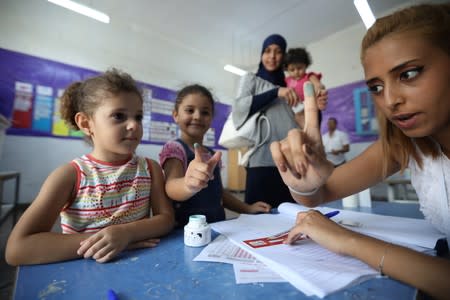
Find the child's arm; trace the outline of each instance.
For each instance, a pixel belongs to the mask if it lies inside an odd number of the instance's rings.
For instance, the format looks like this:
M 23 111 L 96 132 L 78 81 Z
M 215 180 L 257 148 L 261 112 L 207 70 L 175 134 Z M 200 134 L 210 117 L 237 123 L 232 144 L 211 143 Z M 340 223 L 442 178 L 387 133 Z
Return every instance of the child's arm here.
M 321 83 L 320 79 L 316 76 L 317 75 L 311 74 L 308 79 L 313 83 L 315 92 L 318 93 L 318 91 L 325 88 L 325 86 Z
M 36 264 L 54 262 L 77 258 L 77 250 L 81 241 L 89 236 L 89 234 L 66 234 L 51 232 L 52 227 L 56 221 L 61 210 L 68 202 L 73 192 L 76 180 L 76 171 L 72 165 L 66 164 L 53 171 L 44 182 L 38 195 L 24 213 L 15 226 L 10 235 L 7 243 L 5 256 L 8 264 L 13 265 Z
M 245 213 L 249 214 L 260 213 L 268 213 L 272 207 L 270 205 L 264 202 L 260 201 L 254 203 L 250 205 L 240 200 L 235 197 L 228 191 L 224 190 L 223 193 L 223 206 L 228 209 L 240 213 Z
M 326 109 L 328 97 L 327 92 L 324 85 L 322 84 L 320 80 L 316 75 L 312 74 L 309 77 L 309 82 L 310 80 L 312 84 L 313 83 L 317 99 L 317 103 L 319 110 L 323 110 Z
M 151 161 L 152 177 L 151 191 L 152 217 L 143 219 L 129 223 L 109 226 L 94 234 L 83 242 L 81 246 L 78 250 L 78 254 L 82 255 L 86 258 L 91 257 L 101 263 L 109 261 L 126 248 L 131 248 L 154 247 L 160 241 L 156 238 L 168 233 L 173 227 L 175 223 L 173 208 L 165 192 L 164 185 L 164 179 L 161 168 L 156 162 Z
M 184 172 L 182 162 L 177 159 L 168 159 L 163 165 L 166 177 L 166 185 L 165 185 L 168 196 L 172 199 L 178 201 L 185 201 L 207 186 L 209 181 L 213 178 L 213 173 L 214 169 L 221 158 L 221 153 L 217 152 L 208 160 L 203 160 L 201 152 L 200 146 L 195 148 L 195 157 L 189 164 L 185 174 Z

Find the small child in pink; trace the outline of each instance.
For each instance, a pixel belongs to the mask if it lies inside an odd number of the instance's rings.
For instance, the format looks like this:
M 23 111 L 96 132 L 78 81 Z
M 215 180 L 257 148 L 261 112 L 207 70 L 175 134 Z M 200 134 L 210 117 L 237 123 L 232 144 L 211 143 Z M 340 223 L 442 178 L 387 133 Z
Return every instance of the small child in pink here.
M 295 118 L 298 125 L 303 129 L 305 120 L 304 117 L 303 104 L 304 98 L 303 89 L 303 85 L 306 81 L 310 81 L 313 83 L 316 93 L 325 88 L 321 81 L 322 73 L 306 72 L 306 70 L 311 63 L 311 59 L 310 55 L 305 48 L 292 48 L 287 51 L 285 58 L 284 67 L 288 74 L 288 75 L 285 79 L 287 87 L 293 88 L 296 92 L 301 102 L 292 108 L 295 114 Z M 320 111 L 325 107 L 319 107 Z

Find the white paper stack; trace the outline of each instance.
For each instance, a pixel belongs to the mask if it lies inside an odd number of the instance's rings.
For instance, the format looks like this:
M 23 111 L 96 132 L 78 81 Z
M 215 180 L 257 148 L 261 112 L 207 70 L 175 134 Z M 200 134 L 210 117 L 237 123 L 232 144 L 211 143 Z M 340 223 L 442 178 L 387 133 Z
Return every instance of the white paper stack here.
M 252 248 L 242 241 L 270 236 L 291 228 L 295 221 L 295 217 L 298 211 L 308 210 L 308 208 L 293 203 L 283 203 L 279 208 L 279 214 L 242 215 L 237 219 L 210 224 L 214 230 L 226 236 L 234 243 L 247 251 L 297 288 L 307 295 L 315 295 L 322 298 L 331 293 L 376 276 L 378 272 L 366 264 L 354 258 L 336 254 L 320 246 L 311 240 L 307 239 L 293 245 L 280 244 L 266 247 Z M 343 221 L 360 225 L 351 229 L 395 243 L 410 246 L 419 251 L 434 247 L 437 239 L 444 237 L 424 220 L 386 216 L 341 210 L 333 220 L 337 222 Z M 323 213 L 335 210 L 331 208 L 323 207 L 317 209 Z

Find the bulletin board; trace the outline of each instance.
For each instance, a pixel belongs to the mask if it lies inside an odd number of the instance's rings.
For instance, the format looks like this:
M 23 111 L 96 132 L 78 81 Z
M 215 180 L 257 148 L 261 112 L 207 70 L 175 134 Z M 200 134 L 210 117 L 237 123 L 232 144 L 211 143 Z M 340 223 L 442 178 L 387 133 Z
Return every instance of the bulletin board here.
M 72 130 L 62 121 L 59 115 L 59 98 L 66 87 L 75 81 L 80 81 L 99 74 L 100 72 L 16 52 L 0 48 L 0 113 L 11 120 L 12 126 L 7 130 L 7 134 L 14 135 L 51 137 L 58 138 L 79 138 L 83 136 L 81 132 Z M 163 144 L 172 139 L 177 138 L 180 134 L 178 127 L 172 119 L 172 112 L 176 95 L 176 91 L 141 82 L 137 82 L 143 93 L 144 105 L 143 127 L 144 131 L 142 143 L 153 144 Z M 221 148 L 217 143 L 224 123 L 231 107 L 223 103 L 215 102 L 215 116 L 210 129 L 205 136 L 204 145 Z
M 327 109 L 323 112 L 323 116 L 321 126 L 322 135 L 328 131 L 327 124 L 328 118 L 333 117 L 337 119 L 338 123 L 338 129 L 347 133 L 351 143 L 368 142 L 378 139 L 378 126 L 375 109 L 371 96 L 364 81 L 360 81 L 348 84 L 327 90 L 329 95 Z

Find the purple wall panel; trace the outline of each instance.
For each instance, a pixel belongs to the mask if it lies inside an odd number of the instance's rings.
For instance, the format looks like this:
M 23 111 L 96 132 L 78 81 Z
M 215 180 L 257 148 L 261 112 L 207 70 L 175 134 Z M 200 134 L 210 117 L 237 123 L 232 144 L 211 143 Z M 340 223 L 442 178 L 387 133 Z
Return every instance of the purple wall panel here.
M 30 136 L 47 136 L 59 138 L 80 138 L 71 136 L 54 135 L 51 130 L 48 130 L 48 123 L 44 126 L 37 124 L 35 120 L 38 113 L 34 112 L 36 101 L 36 94 L 37 86 L 49 87 L 52 92 L 51 98 L 55 99 L 59 90 L 65 89 L 71 82 L 82 80 L 100 73 L 100 72 L 20 53 L 0 48 L 0 113 L 13 120 L 13 125 L 7 132 L 8 134 Z M 176 91 L 160 87 L 145 83 L 137 82 L 142 88 L 151 90 L 152 98 L 173 103 L 175 101 Z M 217 147 L 217 141 L 222 129 L 223 124 L 230 110 L 230 106 L 220 103 L 216 103 L 215 116 L 212 126 L 215 131 L 215 147 Z M 16 99 L 18 95 L 16 84 L 18 82 L 26 83 L 31 87 L 28 96 L 25 92 L 25 98 L 31 99 L 32 106 L 27 110 Z M 172 117 L 168 114 L 151 112 L 150 122 L 155 121 L 173 123 Z M 144 143 L 158 144 L 162 144 L 165 142 L 157 141 L 153 141 L 150 136 Z M 40 120 L 41 124 L 52 120 L 46 120 Z M 51 109 L 55 109 L 53 104 Z M 35 123 L 33 127 L 33 120 Z
M 338 129 L 339 129 L 348 133 L 351 143 L 366 142 L 372 141 L 377 139 L 377 135 L 358 135 L 356 131 L 355 118 L 358 114 L 355 114 L 354 97 L 353 91 L 366 86 L 364 80 L 333 88 L 328 90 L 329 96 L 327 109 L 323 113 L 323 117 L 321 125 L 321 129 L 322 135 L 328 131 L 327 126 L 327 121 L 329 117 L 333 117 L 337 119 L 338 123 Z

